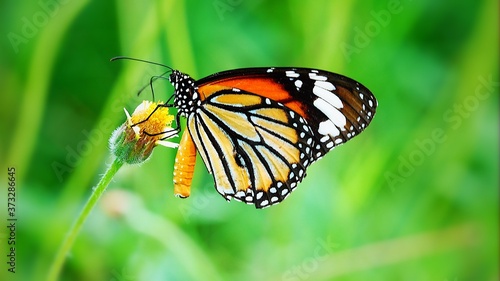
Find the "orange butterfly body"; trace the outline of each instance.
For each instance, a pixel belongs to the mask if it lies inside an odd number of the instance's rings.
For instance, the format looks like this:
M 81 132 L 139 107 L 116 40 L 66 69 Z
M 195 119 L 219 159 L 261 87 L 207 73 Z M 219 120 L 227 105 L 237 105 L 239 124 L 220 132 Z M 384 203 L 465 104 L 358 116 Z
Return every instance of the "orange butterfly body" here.
M 189 133 L 185 133 L 182 137 L 175 160 L 174 167 L 173 179 L 174 185 L 174 194 L 179 197 L 183 198 L 187 198 L 190 194 L 190 190 L 193 177 L 196 160 L 196 148 L 194 143 Z
M 183 134 L 175 161 L 174 170 L 174 193 L 183 198 L 189 196 L 197 152 L 199 153 L 209 172 L 213 176 L 217 191 L 228 200 L 232 198 L 263 208 L 279 203 L 291 193 L 305 176 L 307 167 L 338 145 L 347 141 L 365 129 L 373 117 L 378 102 L 368 89 L 350 78 L 329 72 L 304 68 L 249 68 L 220 72 L 196 81 L 187 75 L 175 70 L 171 73 L 169 78 L 175 89 L 174 105 L 178 110 L 178 116 L 187 117 L 187 129 Z

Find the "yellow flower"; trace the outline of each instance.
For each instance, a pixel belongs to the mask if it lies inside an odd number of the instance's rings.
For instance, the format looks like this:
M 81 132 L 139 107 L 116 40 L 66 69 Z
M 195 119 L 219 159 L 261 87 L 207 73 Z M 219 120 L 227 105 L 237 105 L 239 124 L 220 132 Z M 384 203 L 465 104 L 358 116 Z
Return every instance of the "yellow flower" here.
M 110 139 L 110 149 L 117 158 L 125 163 L 133 164 L 140 163 L 148 159 L 152 152 L 153 148 L 157 145 L 161 145 L 174 148 L 178 146 L 178 144 L 166 141 L 164 140 L 177 136 L 177 131 L 171 127 L 174 116 L 168 114 L 168 108 L 149 101 L 143 101 L 135 110 L 131 116 L 125 108 L 125 113 L 128 120 L 114 131 Z

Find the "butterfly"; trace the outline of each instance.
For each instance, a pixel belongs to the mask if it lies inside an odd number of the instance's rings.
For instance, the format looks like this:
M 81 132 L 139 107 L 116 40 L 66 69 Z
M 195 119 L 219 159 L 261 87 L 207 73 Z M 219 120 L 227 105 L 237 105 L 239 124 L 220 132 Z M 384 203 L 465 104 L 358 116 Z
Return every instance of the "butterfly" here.
M 168 77 L 175 90 L 173 104 L 166 103 L 161 106 L 177 107 L 176 121 L 185 116 L 187 120 L 187 128 L 182 135 L 174 165 L 174 192 L 179 198 L 189 197 L 197 151 L 214 180 L 216 189 L 227 201 L 234 199 L 263 208 L 279 203 L 289 196 L 306 175 L 307 168 L 337 146 L 346 142 L 361 133 L 370 123 L 374 116 L 378 103 L 373 94 L 359 82 L 339 74 L 317 69 L 281 67 L 262 67 L 229 70 L 213 74 L 199 80 L 172 68 Z

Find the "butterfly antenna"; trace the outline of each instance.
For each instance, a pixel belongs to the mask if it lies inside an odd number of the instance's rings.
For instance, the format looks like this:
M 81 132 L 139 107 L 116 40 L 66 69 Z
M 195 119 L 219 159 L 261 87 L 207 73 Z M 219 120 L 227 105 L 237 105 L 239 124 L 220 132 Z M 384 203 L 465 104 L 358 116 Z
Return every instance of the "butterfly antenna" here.
M 152 97 L 154 101 L 154 95 L 153 82 L 160 78 L 167 79 L 169 79 L 163 75 L 173 71 L 173 68 L 170 67 L 166 65 L 159 63 L 145 60 L 131 57 L 123 56 L 118 56 L 110 59 L 111 62 L 118 60 L 129 60 L 141 62 L 145 63 L 164 67 L 170 69 L 160 75 L 153 76 L 150 78 L 150 82 L 139 89 L 137 95 L 138 96 L 149 86 L 151 89 Z
M 137 95 L 138 96 L 149 86 L 151 90 L 153 99 L 154 101 L 154 91 L 153 82 L 159 79 L 167 79 L 168 81 L 168 77 L 165 77 L 166 74 L 170 72 L 170 70 L 168 71 L 161 74 L 162 75 L 153 76 L 150 78 L 150 82 L 142 87 L 138 90 Z
M 118 56 L 110 59 L 111 63 L 112 61 L 121 60 L 129 60 L 141 62 L 156 65 L 161 66 L 167 68 L 171 71 L 175 70 L 174 69 L 166 65 L 160 63 L 144 60 L 136 58 L 124 56 Z

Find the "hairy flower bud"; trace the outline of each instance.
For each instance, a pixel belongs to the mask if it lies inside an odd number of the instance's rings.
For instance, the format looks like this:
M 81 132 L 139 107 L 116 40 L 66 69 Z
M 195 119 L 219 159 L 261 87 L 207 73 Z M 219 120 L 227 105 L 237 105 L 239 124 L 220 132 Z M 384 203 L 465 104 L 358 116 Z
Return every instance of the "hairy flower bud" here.
M 112 152 L 119 160 L 129 164 L 135 164 L 140 163 L 148 159 L 151 154 L 154 147 L 159 144 L 169 147 L 176 148 L 178 144 L 165 141 L 165 139 L 177 136 L 177 132 L 171 126 L 174 116 L 168 114 L 168 108 L 149 101 L 143 101 L 135 110 L 131 116 L 125 109 L 127 121 L 115 130 L 112 135 L 109 142 L 110 148 Z

